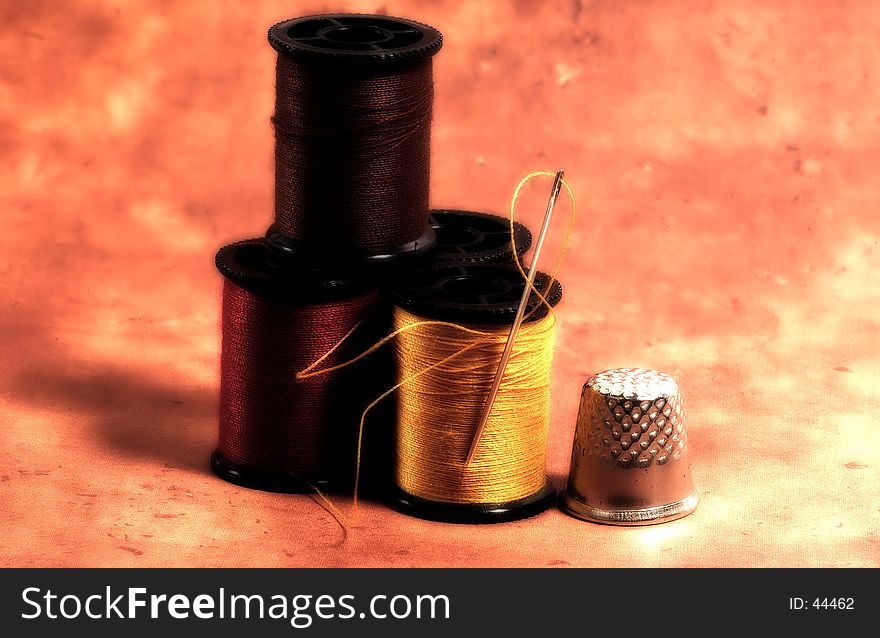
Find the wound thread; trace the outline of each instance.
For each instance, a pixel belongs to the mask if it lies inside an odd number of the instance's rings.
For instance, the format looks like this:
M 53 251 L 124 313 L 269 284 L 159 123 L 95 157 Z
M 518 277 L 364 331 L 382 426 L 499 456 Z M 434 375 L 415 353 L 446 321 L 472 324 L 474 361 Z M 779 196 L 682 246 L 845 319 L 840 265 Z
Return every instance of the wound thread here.
M 374 252 L 416 241 L 427 231 L 429 209 L 430 137 L 433 97 L 432 65 L 430 59 L 386 67 L 344 67 L 329 69 L 323 65 L 293 60 L 280 53 L 276 65 L 275 146 L 275 227 L 282 235 L 308 246 L 310 252 L 328 251 L 336 254 L 354 248 Z
M 218 452 L 234 464 L 259 473 L 285 474 L 299 481 L 321 484 L 328 482 L 349 483 L 352 479 L 358 422 L 368 395 L 375 393 L 373 376 L 357 365 L 299 383 L 294 381 L 295 373 L 339 341 L 347 342 L 327 357 L 329 361 L 342 361 L 386 329 L 386 325 L 372 325 L 381 306 L 379 291 L 371 290 L 343 299 L 307 305 L 268 298 L 245 289 L 226 279 L 223 289 L 219 438 Z
M 472 326 L 484 332 L 483 336 L 469 333 L 452 326 L 431 322 L 400 332 L 396 341 L 400 380 L 410 379 L 399 387 L 396 481 L 409 494 L 433 501 L 459 503 L 502 503 L 525 498 L 539 491 L 546 482 L 545 466 L 550 404 L 550 377 L 556 317 L 552 314 L 524 325 L 515 344 L 478 452 L 470 466 L 465 463 L 473 433 L 509 332 L 509 326 Z M 403 329 L 428 318 L 395 308 L 395 329 Z M 447 360 L 421 374 L 426 367 Z

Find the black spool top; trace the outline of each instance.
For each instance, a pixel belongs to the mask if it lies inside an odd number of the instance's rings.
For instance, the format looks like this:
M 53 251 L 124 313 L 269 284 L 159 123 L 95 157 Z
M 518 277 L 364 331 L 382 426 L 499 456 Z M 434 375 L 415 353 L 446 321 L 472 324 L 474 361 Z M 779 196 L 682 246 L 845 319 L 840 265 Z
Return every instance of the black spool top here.
M 274 224 L 269 227 L 265 237 L 270 247 L 281 259 L 298 258 L 305 269 L 314 268 L 323 269 L 327 263 L 345 264 L 348 269 L 358 268 L 364 264 L 372 264 L 379 267 L 383 264 L 397 265 L 406 260 L 428 260 L 432 262 L 457 262 L 468 263 L 489 262 L 512 263 L 514 254 L 511 249 L 509 221 L 501 216 L 473 211 L 441 209 L 430 211 L 427 230 L 419 239 L 408 244 L 371 252 L 357 247 L 339 247 L 339 252 L 329 252 L 323 247 L 316 249 L 303 242 L 290 239 L 281 234 Z M 531 247 L 532 235 L 528 228 L 518 222 L 514 222 L 514 234 L 517 255 L 521 256 Z
M 222 275 L 246 290 L 264 297 L 287 302 L 307 304 L 336 299 L 364 292 L 379 285 L 379 275 L 372 269 L 367 267 L 343 272 L 328 268 L 318 269 L 306 267 L 306 262 L 293 258 L 286 259 L 274 252 L 263 237 L 231 243 L 221 248 L 216 255 L 215 264 Z
M 418 61 L 432 57 L 442 47 L 442 34 L 432 27 L 412 20 L 381 15 L 337 13 L 307 16 L 286 20 L 273 25 L 268 31 L 268 39 L 275 50 L 291 59 L 312 63 L 381 64 Z
M 466 262 L 483 262 L 488 261 L 509 262 L 513 260 L 514 253 L 511 247 L 511 237 L 509 221 L 502 217 L 487 213 L 458 210 L 432 210 L 428 221 L 436 236 L 436 245 L 428 256 L 435 261 Z M 517 255 L 523 255 L 531 245 L 532 237 L 531 232 L 519 222 L 514 222 L 514 237 Z
M 410 273 L 399 278 L 389 294 L 393 303 L 409 311 L 438 320 L 476 324 L 510 325 L 514 319 L 526 282 L 514 264 L 486 263 L 472 264 L 438 263 Z M 534 285 L 545 297 L 550 305 L 554 306 L 562 299 L 562 286 L 557 280 L 550 285 L 550 275 L 538 271 Z M 548 315 L 548 308 L 533 291 L 529 299 L 526 310 L 526 321 L 533 321 Z

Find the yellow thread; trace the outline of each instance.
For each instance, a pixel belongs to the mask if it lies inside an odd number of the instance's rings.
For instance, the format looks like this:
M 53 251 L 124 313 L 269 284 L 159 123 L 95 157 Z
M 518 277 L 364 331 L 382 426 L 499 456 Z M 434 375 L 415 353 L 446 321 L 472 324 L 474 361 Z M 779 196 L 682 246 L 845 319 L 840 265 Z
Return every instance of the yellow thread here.
M 395 391 L 401 390 L 397 436 L 397 482 L 406 492 L 430 500 L 459 503 L 495 503 L 520 499 L 539 491 L 545 482 L 545 459 L 549 419 L 549 380 L 555 330 L 555 311 L 541 292 L 529 282 L 515 247 L 514 225 L 516 205 L 523 187 L 537 176 L 555 176 L 554 172 L 538 171 L 523 177 L 514 191 L 510 207 L 511 244 L 519 273 L 541 301 L 525 316 L 527 321 L 541 305 L 548 309 L 547 317 L 523 324 L 499 389 L 480 449 L 470 466 L 464 463 L 476 423 L 509 331 L 509 326 L 487 326 L 479 328 L 422 317 L 395 307 L 395 330 L 353 359 L 332 367 L 315 369 L 351 336 L 354 329 L 317 360 L 295 375 L 298 380 L 329 373 L 357 362 L 396 337 L 399 366 L 398 383 L 371 402 L 362 413 L 359 425 L 352 517 L 357 520 L 362 435 L 366 418 L 371 409 Z M 571 203 L 568 227 L 560 254 L 550 274 L 548 291 L 555 280 L 572 235 L 576 212 L 575 196 L 566 180 L 561 180 Z M 457 367 L 451 362 L 470 352 L 470 360 Z
M 297 372 L 295 377 L 297 380 L 309 378 L 311 376 L 317 376 L 306 374 L 319 365 L 336 351 L 363 323 L 365 318 L 358 322 L 334 345 L 324 354 L 302 371 Z M 326 369 L 322 372 L 329 372 L 340 367 L 336 366 L 330 369 Z M 358 359 L 355 359 L 347 363 L 350 364 Z M 368 353 L 363 353 L 361 357 Z
M 383 393 L 368 405 L 363 412 L 359 423 L 357 449 L 356 468 L 353 501 L 354 518 L 357 519 L 358 501 L 358 491 L 360 472 L 363 430 L 367 415 L 374 407 L 388 396 L 408 383 L 470 350 L 479 346 L 481 342 L 478 341 L 465 347 L 441 360 L 435 362 L 404 379 L 388 390 Z M 407 328 L 422 325 L 444 324 L 452 328 L 463 328 L 455 324 L 447 324 L 443 322 L 424 321 L 420 322 L 416 321 Z M 402 334 L 406 331 L 401 331 L 397 334 Z
M 345 524 L 348 520 L 344 513 L 334 505 L 326 495 L 319 489 L 315 486 L 309 484 L 318 500 L 316 500 L 320 506 L 323 501 L 323 507 L 332 515 L 344 530 L 345 528 Z
M 523 187 L 536 177 L 541 176 L 555 177 L 556 173 L 547 171 L 535 171 L 525 176 L 516 187 L 511 202 L 509 212 L 509 226 L 511 241 L 511 247 L 516 265 L 525 282 L 539 298 L 543 304 L 537 304 L 526 316 L 524 320 L 528 319 L 541 305 L 545 306 L 552 315 L 555 311 L 535 285 L 528 282 L 528 276 L 523 267 L 519 254 L 516 249 L 515 238 L 515 219 L 516 205 Z M 561 250 L 553 269 L 549 271 L 550 279 L 547 290 L 551 288 L 560 268 L 572 236 L 576 217 L 576 201 L 572 190 L 565 180 L 561 178 L 561 183 L 570 199 L 570 207 L 569 222 Z
M 347 367 L 367 356 L 401 333 L 423 325 L 441 325 L 453 327 L 472 334 L 481 335 L 489 334 L 482 331 L 471 329 L 465 326 L 448 322 L 425 320 L 397 329 L 374 344 L 368 349 L 351 359 L 335 366 L 315 370 L 314 368 L 324 360 L 343 343 L 354 332 L 354 328 L 347 334 L 325 354 L 301 371 L 296 373 L 295 377 L 298 381 L 329 373 Z
M 509 361 L 478 452 L 470 465 L 464 464 L 473 433 L 509 332 L 508 325 L 487 330 L 491 335 L 476 341 L 457 330 L 439 326 L 403 332 L 397 342 L 400 382 L 396 474 L 398 485 L 410 494 L 433 501 L 460 503 L 500 503 L 524 498 L 539 491 L 545 483 L 545 459 L 550 407 L 550 379 L 555 317 L 549 316 L 523 325 Z M 395 323 L 400 327 L 420 322 L 420 317 L 398 307 L 395 311 Z M 451 359 L 465 349 L 469 352 L 465 361 Z

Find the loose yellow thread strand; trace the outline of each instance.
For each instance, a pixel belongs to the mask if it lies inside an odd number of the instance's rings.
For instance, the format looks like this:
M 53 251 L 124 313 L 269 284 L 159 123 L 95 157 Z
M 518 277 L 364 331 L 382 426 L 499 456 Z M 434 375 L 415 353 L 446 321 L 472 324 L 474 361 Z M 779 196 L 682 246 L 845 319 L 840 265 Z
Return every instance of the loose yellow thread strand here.
M 343 544 L 347 539 L 347 525 L 349 521 L 348 517 L 338 508 L 333 504 L 327 496 L 316 487 L 312 486 L 315 493 L 310 495 L 315 503 L 330 514 L 341 528 L 342 532 L 342 538 L 337 545 Z
M 296 380 L 305 379 L 315 375 L 306 374 L 319 365 L 334 353 L 363 323 L 365 319 L 360 321 L 350 330 L 334 345 L 325 353 L 315 361 L 303 370 L 296 373 Z
M 397 329 L 377 342 L 368 349 L 351 359 L 335 366 L 313 370 L 344 342 L 355 330 L 350 331 L 325 354 L 301 371 L 296 373 L 295 378 L 299 381 L 336 371 L 351 365 L 372 353 L 401 333 L 425 325 L 444 325 L 457 328 L 463 331 L 479 335 L 489 334 L 482 331 L 471 329 L 461 325 L 447 322 L 426 320 Z
M 361 460 L 362 438 L 366 417 L 371 410 L 383 400 L 402 387 L 416 378 L 429 372 L 433 369 L 442 365 L 472 349 L 478 347 L 480 341 L 472 344 L 421 370 L 406 378 L 384 392 L 367 406 L 363 412 L 359 423 L 356 462 L 356 469 L 353 499 L 353 509 L 355 521 L 358 516 L 358 491 Z M 445 322 L 417 321 L 410 325 L 421 326 Z M 445 324 L 451 327 L 458 328 L 458 324 Z M 397 334 L 404 334 L 404 330 Z
M 287 472 L 290 476 L 307 486 L 314 492 L 308 495 L 316 504 L 330 514 L 341 528 L 344 536 L 340 542 L 344 543 L 347 537 L 347 531 L 346 524 L 349 520 L 344 513 L 332 503 L 328 497 L 315 485 L 292 472 Z
M 475 335 L 489 335 L 486 331 L 475 330 L 459 324 L 426 319 L 397 329 L 374 344 L 369 348 L 351 359 L 334 366 L 315 370 L 318 366 L 347 341 L 362 323 L 361 321 L 319 358 L 301 371 L 297 372 L 295 378 L 302 380 L 337 371 L 353 364 L 371 354 L 402 333 L 424 325 L 450 326 Z M 534 284 L 528 282 L 528 276 L 524 269 L 515 244 L 515 221 L 516 205 L 521 191 L 527 183 L 540 176 L 555 177 L 555 173 L 547 171 L 535 171 L 525 176 L 515 188 L 509 211 L 509 226 L 511 237 L 511 246 L 515 263 L 525 282 L 539 298 L 540 302 L 525 316 L 524 321 L 533 315 L 535 311 L 543 305 L 548 309 L 548 313 L 555 315 L 555 310 Z M 547 287 L 548 291 L 555 281 L 572 235 L 576 213 L 576 202 L 573 192 L 564 178 L 560 181 L 570 200 L 571 208 L 568 227 L 560 254 L 550 274 L 550 279 Z
M 514 262 L 525 282 L 539 298 L 543 304 L 537 304 L 525 317 L 524 321 L 543 305 L 547 307 L 548 312 L 555 315 L 555 311 L 544 296 L 533 283 L 528 282 L 528 276 L 523 267 L 515 242 L 515 227 L 516 205 L 523 187 L 535 178 L 542 176 L 555 177 L 557 173 L 546 171 L 535 171 L 525 176 L 516 187 L 511 202 L 509 212 L 509 225 Z M 570 210 L 568 226 L 560 253 L 554 266 L 550 273 L 550 279 L 547 287 L 548 291 L 555 281 L 565 255 L 573 233 L 576 216 L 576 201 L 573 191 L 563 177 L 561 183 L 565 190 L 570 202 Z

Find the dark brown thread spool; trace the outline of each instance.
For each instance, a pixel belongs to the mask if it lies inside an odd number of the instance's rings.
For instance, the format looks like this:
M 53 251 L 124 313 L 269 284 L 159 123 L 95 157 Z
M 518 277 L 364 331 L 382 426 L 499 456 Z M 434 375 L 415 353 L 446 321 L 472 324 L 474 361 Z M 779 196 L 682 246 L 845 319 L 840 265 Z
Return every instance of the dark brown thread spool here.
M 313 262 L 387 261 L 423 253 L 432 247 L 435 235 L 429 224 L 430 129 L 433 103 L 432 56 L 441 48 L 442 35 L 432 27 L 400 18 L 353 14 L 331 14 L 292 19 L 276 24 L 269 30 L 269 41 L 278 52 L 276 92 L 275 222 L 266 235 L 274 250 L 308 256 Z

